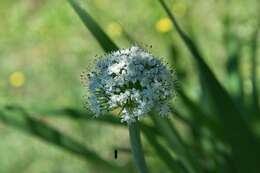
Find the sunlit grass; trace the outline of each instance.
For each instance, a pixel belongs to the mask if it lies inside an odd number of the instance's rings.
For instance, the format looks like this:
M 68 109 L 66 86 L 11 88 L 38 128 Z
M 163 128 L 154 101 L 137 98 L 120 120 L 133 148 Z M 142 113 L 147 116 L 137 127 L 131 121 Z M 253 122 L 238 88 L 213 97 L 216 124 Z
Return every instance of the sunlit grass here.
M 75 14 L 69 4 L 62 0 L 54 1 L 37 0 L 19 1 L 9 1 L 5 0 L 0 2 L 0 15 L 4 17 L 0 22 L 0 95 L 1 106 L 0 113 L 6 104 L 19 104 L 27 108 L 33 117 L 43 116 L 42 120 L 61 132 L 68 135 L 81 142 L 107 160 L 124 167 L 133 172 L 134 166 L 129 153 L 119 152 L 119 160 L 114 160 L 113 155 L 114 146 L 122 146 L 130 148 L 126 129 L 106 124 L 106 120 L 94 123 L 93 118 L 83 109 L 84 103 L 83 95 L 84 89 L 79 81 L 79 75 L 85 68 L 93 66 L 95 54 L 102 55 L 102 49 L 91 34 L 85 30 L 81 21 Z M 177 122 L 185 124 L 185 130 L 178 129 L 187 141 L 187 145 L 194 147 L 199 160 L 206 170 L 214 170 L 218 161 L 222 156 L 215 158 L 216 153 L 212 148 L 229 155 L 231 150 L 227 145 L 219 142 L 217 137 L 209 133 L 208 126 L 212 122 L 195 115 L 202 113 L 195 108 L 203 109 L 205 116 L 209 114 L 214 125 L 216 118 L 212 118 L 213 110 L 205 95 L 205 90 L 200 85 L 198 71 L 192 61 L 190 54 L 176 33 L 176 29 L 157 1 L 145 0 L 141 2 L 138 0 L 128 1 L 96 0 L 87 2 L 80 1 L 82 5 L 119 47 L 128 47 L 130 44 L 123 32 L 127 32 L 136 41 L 153 46 L 150 51 L 159 56 L 172 58 L 170 51 L 173 51 L 174 63 L 179 62 L 183 75 L 179 75 L 177 89 L 181 88 L 191 100 L 182 101 L 182 96 L 178 95 L 173 109 L 176 109 Z M 228 5 L 225 0 L 217 1 L 208 1 L 202 0 L 194 2 L 182 0 L 176 1 L 167 0 L 167 3 L 171 12 L 175 14 L 181 26 L 192 38 L 201 51 L 206 62 L 224 87 L 237 100 L 238 96 L 233 94 L 239 93 L 239 87 L 236 83 L 236 77 L 227 75 L 228 68 L 226 66 L 229 60 L 229 52 L 226 48 L 226 27 L 225 18 L 227 11 L 230 16 L 230 27 L 231 37 L 241 41 L 241 52 L 242 60 L 239 68 L 244 78 L 242 82 L 245 102 L 245 118 L 255 134 L 260 134 L 258 118 L 249 119 L 251 115 L 253 86 L 251 78 L 251 38 L 257 26 L 257 0 L 243 1 L 231 1 Z M 94 172 L 99 170 L 98 166 L 87 163 L 78 157 L 50 144 L 29 135 L 23 135 L 22 130 L 15 130 L 7 126 L 6 119 L 1 119 L 0 128 L 0 151 L 0 172 L 18 172 L 22 170 L 26 172 Z M 179 163 L 176 156 L 176 152 L 167 152 L 171 147 L 165 137 L 157 136 L 150 138 L 144 138 L 145 152 L 148 165 L 152 167 L 155 172 L 161 171 L 170 172 L 172 167 L 165 160 L 158 157 L 158 153 L 163 153 L 163 157 L 170 159 L 177 168 Z M 76 114 L 69 112 L 52 115 L 56 118 L 46 118 L 48 111 L 60 108 L 70 108 L 81 111 L 86 118 L 75 119 Z M 256 72 L 259 80 L 259 61 Z M 149 120 L 142 121 L 150 125 L 154 124 Z M 158 152 L 162 146 L 166 151 Z M 193 133 L 199 137 L 194 139 Z M 66 114 L 71 115 L 61 119 Z M 175 145 L 175 140 L 170 141 Z M 17 118 L 21 120 L 18 113 Z M 203 153 L 198 152 L 205 149 Z M 178 117 L 178 112 L 182 117 Z M 117 116 L 112 116 L 117 120 Z

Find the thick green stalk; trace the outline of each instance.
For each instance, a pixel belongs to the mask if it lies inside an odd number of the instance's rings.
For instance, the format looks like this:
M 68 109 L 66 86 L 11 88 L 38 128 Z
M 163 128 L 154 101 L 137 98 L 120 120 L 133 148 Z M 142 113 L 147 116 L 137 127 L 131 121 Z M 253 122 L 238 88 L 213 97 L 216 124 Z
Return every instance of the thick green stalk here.
M 129 124 L 129 134 L 131 145 L 133 156 L 134 161 L 135 165 L 136 166 L 139 173 L 147 173 L 149 172 L 147 167 L 146 164 L 144 156 L 143 148 L 142 147 L 140 135 L 140 131 L 138 121 Z

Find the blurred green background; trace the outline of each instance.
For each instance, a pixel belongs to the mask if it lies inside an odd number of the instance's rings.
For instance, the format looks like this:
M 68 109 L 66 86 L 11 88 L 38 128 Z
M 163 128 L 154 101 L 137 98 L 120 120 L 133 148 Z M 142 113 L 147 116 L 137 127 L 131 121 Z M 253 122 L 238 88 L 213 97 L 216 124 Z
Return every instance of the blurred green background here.
M 8 105 L 20 105 L 28 110 L 34 116 L 41 116 L 41 120 L 63 133 L 72 137 L 87 146 L 107 160 L 122 166 L 133 169 L 130 153 L 123 151 L 119 151 L 119 159 L 115 161 L 113 153 L 115 148 L 130 148 L 127 129 L 92 121 L 75 120 L 67 117 L 57 116 L 45 116 L 44 111 L 68 108 L 83 110 L 85 90 L 80 81 L 80 75 L 82 71 L 90 69 L 95 61 L 95 55 L 103 55 L 103 51 L 93 36 L 86 29 L 79 18 L 68 3 L 64 0 L 24 0 L 20 1 L 10 0 L 0 0 L 0 103 L 1 107 Z M 252 40 L 259 21 L 258 0 L 171 0 L 166 1 L 180 23 L 193 39 L 203 53 L 205 60 L 216 75 L 222 85 L 233 95 L 235 100 L 241 100 L 242 96 L 244 104 L 250 108 L 253 89 L 251 72 Z M 205 97 L 204 91 L 201 87 L 198 72 L 191 60 L 191 55 L 179 37 L 167 16 L 158 2 L 154 0 L 81 0 L 81 4 L 115 42 L 122 48 L 128 47 L 132 44 L 128 39 L 129 35 L 143 45 L 153 45 L 149 50 L 157 56 L 171 63 L 170 57 L 175 56 L 174 65 L 178 75 L 177 88 L 182 88 L 192 100 L 198 101 Z M 6 124 L 4 121 L 0 121 L 0 173 L 7 173 L 23 172 L 32 173 L 107 172 L 99 169 L 98 165 L 91 164 L 76 155 Z M 152 149 L 148 146 L 144 150 L 149 153 L 146 158 L 153 168 L 153 172 L 167 171 L 153 152 L 148 152 Z M 177 96 L 173 105 L 184 114 L 188 112 Z M 187 128 L 183 123 L 176 121 L 176 126 L 185 139 Z M 258 120 L 251 124 L 255 132 L 260 136 L 260 126 Z M 256 73 L 259 81 L 260 70 L 259 57 L 256 63 Z M 210 105 L 200 105 L 205 111 L 210 113 Z M 210 146 L 204 140 L 206 147 Z M 148 142 L 144 140 L 144 147 Z M 258 50 L 255 55 L 260 55 Z M 257 88 L 259 92 L 259 83 Z

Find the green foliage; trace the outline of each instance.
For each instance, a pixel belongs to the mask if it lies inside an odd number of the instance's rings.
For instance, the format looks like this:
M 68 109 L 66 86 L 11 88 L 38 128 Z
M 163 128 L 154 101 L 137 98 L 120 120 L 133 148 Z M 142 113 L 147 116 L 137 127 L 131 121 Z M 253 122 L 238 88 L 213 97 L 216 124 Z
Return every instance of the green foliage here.
M 85 25 L 93 35 L 98 41 L 102 47 L 106 52 L 110 52 L 118 49 L 117 47 L 102 29 L 92 18 L 88 13 L 79 6 L 75 0 L 69 0 L 69 2 L 81 19 Z
M 223 48 L 226 53 L 226 61 L 223 68 L 218 69 L 210 65 L 214 60 L 209 61 L 208 53 L 205 47 L 206 43 L 201 47 L 199 40 L 200 35 L 196 36 L 196 30 L 191 34 L 184 32 L 184 28 L 191 31 L 193 21 L 190 16 L 180 17 L 180 11 L 171 10 L 169 5 L 164 0 L 152 1 L 133 2 L 136 9 L 139 2 L 148 11 L 151 7 L 153 16 L 149 16 L 149 20 L 161 15 L 165 12 L 172 23 L 172 30 L 162 35 L 158 52 L 164 47 L 170 48 L 170 61 L 179 77 L 179 83 L 176 87 L 177 101 L 172 103 L 172 116 L 167 119 L 159 118 L 154 111 L 143 121 L 129 126 L 130 130 L 129 136 L 126 131 L 127 125 L 120 122 L 119 118 L 113 115 L 105 115 L 100 118 L 93 118 L 92 113 L 85 109 L 81 109 L 77 104 L 80 100 L 77 96 L 81 94 L 78 89 L 72 92 L 73 98 L 68 105 L 54 105 L 47 103 L 41 106 L 34 107 L 37 103 L 37 98 L 34 105 L 28 106 L 13 104 L 14 99 L 7 101 L 1 98 L 0 117 L 0 123 L 26 133 L 27 135 L 36 137 L 73 155 L 93 165 L 89 170 L 95 172 L 132 172 L 136 171 L 147 172 L 161 172 L 188 173 L 211 173 L 220 172 L 227 173 L 231 172 L 238 173 L 258 173 L 260 169 L 260 135 L 259 128 L 260 118 L 258 58 L 259 40 L 259 20 L 250 36 L 244 40 L 236 34 L 232 27 L 236 24 L 235 17 L 230 15 L 229 11 L 225 12 L 223 20 Z M 89 10 L 87 11 L 81 6 L 77 0 L 68 0 L 68 3 L 105 52 L 110 52 L 118 49 L 123 43 L 118 46 L 106 31 L 98 17 L 94 20 L 91 11 L 98 11 L 99 9 L 92 8 L 93 2 L 87 2 Z M 111 127 L 117 131 L 122 131 L 113 142 L 120 148 L 127 148 L 127 152 L 120 151 L 118 160 L 104 155 L 101 148 L 87 145 L 92 135 L 96 137 L 94 141 L 103 138 L 109 139 L 112 134 L 98 135 L 98 130 L 107 127 Z M 59 122 L 66 118 L 70 123 L 75 123 L 80 130 L 75 133 L 68 133 L 48 123 L 54 119 Z M 130 26 L 123 26 L 121 29 L 125 37 L 125 42 L 141 42 L 141 36 L 134 33 Z M 49 25 L 60 31 L 66 23 L 72 28 L 69 18 L 70 12 L 65 10 L 68 18 L 59 18 L 59 25 L 52 21 Z M 242 69 L 246 56 L 250 57 L 247 63 L 251 64 L 250 77 L 246 78 Z M 80 49 L 76 57 L 85 57 L 86 52 L 81 50 L 82 44 L 78 43 L 75 50 Z M 68 77 L 64 79 L 77 86 L 73 75 L 58 74 Z M 129 12 L 124 10 L 125 7 L 111 10 L 111 14 L 120 11 Z M 20 164 L 20 167 L 26 169 L 29 165 L 27 161 Z M 250 82 L 252 91 L 247 90 L 246 83 Z M 227 4 L 226 10 L 232 10 L 231 2 Z M 21 35 L 16 30 L 15 39 L 20 39 Z M 149 30 L 144 33 L 150 36 L 150 31 L 154 35 L 159 34 Z M 248 47 L 248 52 L 245 57 L 244 46 Z M 79 133 L 83 133 L 83 139 L 78 140 Z M 112 25 L 112 29 L 120 29 L 118 25 Z M 186 65 L 185 57 L 187 62 L 193 61 L 192 65 Z M 64 72 L 65 67 L 59 67 L 60 72 Z M 95 129 L 91 131 L 91 125 L 96 124 Z M 63 84 L 66 89 L 70 90 L 69 85 Z M 139 129 L 145 138 L 140 138 Z M 13 21 L 21 20 L 17 15 Z M 177 21 L 178 20 L 183 23 L 183 29 Z M 105 19 L 110 17 L 102 12 Z M 133 146 L 128 151 L 129 142 Z M 136 29 L 143 28 L 140 23 Z M 59 57 L 67 54 L 57 53 Z M 26 26 L 21 26 L 24 33 Z M 141 14 L 147 13 L 143 8 Z M 131 142 L 124 141 L 130 137 Z M 63 65 L 60 58 L 57 62 Z M 5 33 L 11 36 L 11 31 Z M 131 19 L 138 20 L 138 16 Z M 144 150 L 144 159 L 141 150 Z M 197 83 L 193 78 L 199 79 Z M 198 89 L 201 94 L 196 94 Z M 125 155 L 123 160 L 120 155 Z M 169 27 L 169 23 L 163 24 Z M 88 43 L 88 47 L 94 46 Z M 55 48 L 52 52 L 58 52 Z M 69 34 L 65 33 L 62 38 Z M 188 48 L 183 50 L 182 46 Z M 260 5 L 256 0 L 255 4 Z M 174 7 L 179 5 L 174 3 Z M 71 12 L 71 16 L 76 15 Z M 131 157 L 135 158 L 133 162 Z
M 260 144 L 258 140 L 251 131 L 244 119 L 242 114 L 239 110 L 230 96 L 217 79 L 213 73 L 203 59 L 198 49 L 194 43 L 183 31 L 178 24 L 175 18 L 170 11 L 163 0 L 160 0 L 160 2 L 169 16 L 175 26 L 177 31 L 185 43 L 195 59 L 197 63 L 198 68 L 200 72 L 201 77 L 205 82 L 206 87 L 211 97 L 210 97 L 214 103 L 215 108 L 217 111 L 217 115 L 220 122 L 224 137 L 227 141 L 232 147 L 232 152 L 234 161 L 236 165 L 238 172 L 245 172 L 249 170 L 252 172 L 256 172 L 259 170 L 259 166 L 258 162 L 260 154 L 259 145 Z
M 17 111 L 20 113 L 21 117 L 17 118 L 17 115 L 13 115 L 7 114 L 9 113 L 5 111 L 1 111 L 1 120 L 7 124 L 20 129 L 28 133 L 36 136 L 43 140 L 58 146 L 81 157 L 94 164 L 98 165 L 104 169 L 110 169 L 114 171 L 120 172 L 123 170 L 121 170 L 116 166 L 103 159 L 94 152 L 87 148 L 82 144 L 81 143 L 51 127 L 43 121 L 32 116 L 27 113 L 23 108 L 17 107 L 6 107 L 9 109 Z

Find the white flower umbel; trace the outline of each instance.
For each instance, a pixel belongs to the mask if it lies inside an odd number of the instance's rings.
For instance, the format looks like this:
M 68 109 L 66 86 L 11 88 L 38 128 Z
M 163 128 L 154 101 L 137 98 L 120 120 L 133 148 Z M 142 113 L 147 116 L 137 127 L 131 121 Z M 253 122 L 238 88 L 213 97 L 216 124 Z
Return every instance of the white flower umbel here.
M 159 115 L 164 116 L 168 114 L 169 110 L 168 103 L 173 96 L 174 82 L 172 73 L 163 63 L 148 52 L 138 46 L 134 46 L 130 48 L 119 50 L 103 56 L 97 63 L 92 72 L 88 74 L 89 81 L 87 86 L 90 94 L 89 99 L 90 109 L 94 112 L 96 116 L 99 116 L 110 111 L 118 108 L 121 109 L 120 114 L 123 122 L 131 123 L 147 114 L 147 113 L 153 109 L 159 112 Z

